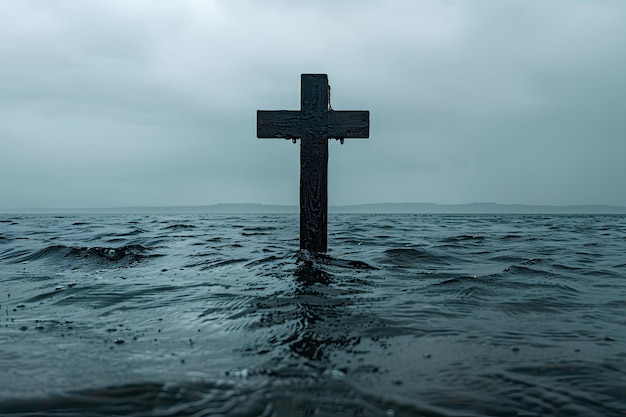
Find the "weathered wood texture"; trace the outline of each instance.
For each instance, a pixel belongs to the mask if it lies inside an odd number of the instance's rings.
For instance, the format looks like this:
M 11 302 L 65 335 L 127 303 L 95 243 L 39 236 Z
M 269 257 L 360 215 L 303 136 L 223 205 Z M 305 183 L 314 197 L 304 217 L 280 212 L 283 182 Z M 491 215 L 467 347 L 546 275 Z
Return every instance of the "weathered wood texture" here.
M 321 252 L 327 252 L 327 183 L 328 161 L 328 143 L 324 133 L 328 125 L 328 112 L 330 96 L 328 81 L 326 75 L 302 75 L 301 80 L 301 145 L 300 158 L 301 164 L 300 187 L 300 248 Z
M 272 138 L 301 139 L 300 210 L 300 248 L 318 252 L 327 252 L 327 230 L 328 204 L 327 200 L 328 146 L 328 138 L 369 138 L 369 111 L 332 111 L 330 104 L 330 91 L 327 74 L 301 74 L 301 111 L 257 111 L 257 138 Z
M 257 110 L 257 138 L 281 138 L 290 139 L 301 138 L 301 111 L 269 111 Z M 335 138 L 369 138 L 369 111 L 333 111 L 331 110 L 327 112 L 327 118 L 328 126 L 323 132 L 323 136 L 328 139 Z
M 324 137 L 328 138 L 369 138 L 369 111 L 328 111 L 328 127 Z
M 257 138 L 282 138 L 289 139 L 301 137 L 300 111 L 267 111 L 257 110 Z

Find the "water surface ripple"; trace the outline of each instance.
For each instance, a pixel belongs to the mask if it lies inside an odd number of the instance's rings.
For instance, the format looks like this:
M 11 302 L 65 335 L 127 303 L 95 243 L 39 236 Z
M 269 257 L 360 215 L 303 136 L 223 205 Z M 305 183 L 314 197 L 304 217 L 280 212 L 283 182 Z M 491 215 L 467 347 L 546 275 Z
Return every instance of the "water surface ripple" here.
M 624 416 L 626 411 L 626 217 L 602 215 L 331 215 L 329 225 L 329 254 L 323 257 L 298 252 L 298 215 L 109 214 L 1 215 L 0 221 L 0 415 L 13 416 L 216 416 Z

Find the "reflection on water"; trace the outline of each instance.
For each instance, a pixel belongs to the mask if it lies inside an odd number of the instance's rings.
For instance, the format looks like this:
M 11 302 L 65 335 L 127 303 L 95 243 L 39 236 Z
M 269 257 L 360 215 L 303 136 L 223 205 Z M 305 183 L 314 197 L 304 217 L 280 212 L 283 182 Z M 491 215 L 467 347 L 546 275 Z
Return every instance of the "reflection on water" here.
M 328 257 L 297 251 L 297 216 L 126 215 L 10 215 L 0 219 L 0 307 L 4 326 L 0 330 L 0 415 L 98 416 L 103 415 L 165 416 L 183 415 L 284 416 L 416 416 L 473 415 L 500 416 L 537 415 L 566 416 L 620 415 L 625 412 L 626 322 L 623 318 L 626 295 L 626 221 L 623 216 L 383 215 L 338 215 L 331 218 Z

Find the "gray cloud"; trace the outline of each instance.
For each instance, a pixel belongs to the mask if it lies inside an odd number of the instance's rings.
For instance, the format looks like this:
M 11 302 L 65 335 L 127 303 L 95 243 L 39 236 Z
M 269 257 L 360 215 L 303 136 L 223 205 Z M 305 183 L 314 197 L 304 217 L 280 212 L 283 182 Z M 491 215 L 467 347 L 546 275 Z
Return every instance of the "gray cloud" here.
M 541 204 L 626 204 L 621 179 L 626 178 L 625 143 L 626 74 L 626 3 L 619 1 L 379 1 L 261 2 L 250 1 L 63 1 L 47 2 L 22 0 L 0 2 L 0 208 L 208 204 L 222 202 L 298 203 L 298 147 L 286 141 L 255 138 L 256 109 L 298 109 L 300 73 L 329 73 L 334 109 L 370 109 L 371 139 L 330 143 L 330 204 L 388 201 L 430 201 L 449 204 L 476 201 Z

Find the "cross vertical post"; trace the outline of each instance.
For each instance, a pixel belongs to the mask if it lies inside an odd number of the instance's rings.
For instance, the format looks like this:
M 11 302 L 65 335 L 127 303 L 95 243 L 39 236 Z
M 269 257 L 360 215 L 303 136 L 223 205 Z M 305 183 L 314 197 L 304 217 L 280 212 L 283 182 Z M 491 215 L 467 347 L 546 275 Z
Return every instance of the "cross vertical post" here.
M 330 90 L 327 74 L 301 74 L 301 111 L 257 111 L 257 138 L 282 138 L 295 140 L 301 138 L 300 160 L 301 164 L 300 181 L 300 248 L 315 252 L 327 252 L 328 188 L 328 138 L 340 139 L 342 144 L 345 138 L 369 138 L 369 111 L 332 111 L 330 104 Z
M 301 78 L 301 142 L 300 159 L 301 163 L 300 180 L 300 248 L 321 252 L 327 252 L 327 245 L 328 189 L 327 185 L 328 173 L 328 141 L 324 134 L 324 130 L 328 123 L 329 95 L 329 87 L 326 75 L 311 75 Z

